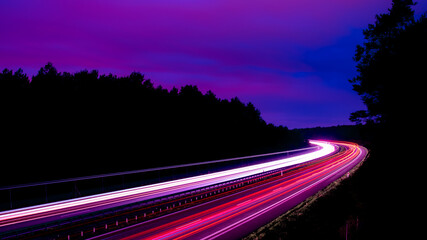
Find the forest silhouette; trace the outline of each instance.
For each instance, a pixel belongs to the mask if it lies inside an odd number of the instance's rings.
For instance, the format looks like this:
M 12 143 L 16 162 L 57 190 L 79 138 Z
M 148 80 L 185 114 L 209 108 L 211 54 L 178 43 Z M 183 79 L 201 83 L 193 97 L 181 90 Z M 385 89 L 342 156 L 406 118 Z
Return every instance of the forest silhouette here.
M 349 181 L 341 185 L 340 189 L 329 194 L 322 204 L 318 205 L 314 211 L 307 213 L 303 219 L 298 219 L 293 231 L 288 225 L 285 229 L 276 232 L 289 232 L 289 239 L 344 239 L 338 235 L 339 231 L 346 233 L 346 226 L 352 227 L 352 220 L 357 219 L 357 223 L 353 225 L 357 231 L 350 232 L 348 239 L 416 239 L 423 234 L 423 226 L 419 218 L 423 208 L 422 196 L 424 187 L 424 173 L 422 165 L 425 158 L 422 149 L 424 132 L 425 92 L 427 44 L 427 12 L 416 17 L 414 9 L 415 2 L 411 0 L 392 0 L 389 10 L 375 16 L 375 22 L 367 26 L 363 33 L 365 41 L 356 47 L 355 56 L 357 75 L 350 80 L 353 88 L 361 97 L 367 109 L 356 111 L 350 115 L 350 120 L 355 122 L 357 126 L 343 126 L 324 128 L 303 129 L 299 130 L 305 137 L 326 137 L 334 139 L 357 141 L 369 149 L 369 158 Z
M 168 90 L 159 86 L 155 87 L 152 81 L 136 71 L 127 76 L 119 77 L 112 75 L 99 75 L 98 71 L 83 70 L 73 74 L 66 72 L 59 73 L 52 63 L 47 63 L 31 80 L 20 68 L 16 71 L 5 69 L 0 73 L 0 88 L 2 119 L 2 162 L 3 176 L 8 175 L 3 184 L 41 180 L 138 169 L 195 162 L 295 148 L 306 144 L 300 136 L 284 127 L 267 124 L 261 117 L 260 111 L 251 103 L 244 104 L 236 97 L 230 100 L 217 98 L 211 90 L 203 94 L 194 84 Z
M 420 106 L 424 93 L 423 79 L 425 80 L 427 45 L 427 17 L 426 12 L 417 19 L 413 7 L 417 4 L 410 0 L 392 0 L 392 7 L 385 13 L 376 15 L 376 20 L 374 24 L 369 24 L 367 29 L 363 31 L 365 42 L 357 46 L 354 58 L 358 74 L 350 80 L 354 89 L 362 98 L 368 110 L 360 110 L 351 114 L 350 120 L 359 123 L 379 123 L 389 128 L 394 128 L 398 125 L 410 124 L 415 118 L 410 117 L 421 115 Z

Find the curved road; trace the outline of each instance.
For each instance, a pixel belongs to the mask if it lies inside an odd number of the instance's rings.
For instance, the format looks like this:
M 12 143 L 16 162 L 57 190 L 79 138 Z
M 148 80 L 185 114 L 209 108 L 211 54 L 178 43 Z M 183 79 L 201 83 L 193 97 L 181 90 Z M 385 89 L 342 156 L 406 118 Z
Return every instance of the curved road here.
M 353 143 L 333 141 L 323 142 L 317 141 L 314 143 L 322 145 L 323 149 L 333 149 L 327 146 L 334 146 L 333 153 L 322 157 L 321 161 L 316 160 L 313 164 L 303 168 L 298 168 L 285 175 L 267 183 L 215 200 L 177 212 L 108 233 L 94 238 L 95 239 L 214 239 L 237 239 L 245 236 L 259 227 L 264 225 L 328 185 L 345 174 L 366 157 L 367 152 L 365 148 Z
M 220 183 L 286 167 L 292 166 L 311 161 L 320 157 L 328 155 L 335 151 L 335 147 L 325 142 L 317 141 L 312 141 L 311 143 L 321 147 L 316 151 L 295 156 L 268 162 L 214 173 L 149 185 L 128 189 L 84 197 L 67 200 L 0 212 L 0 232 L 52 221 L 74 216 L 78 216 L 84 213 L 93 212 L 114 207 L 184 192 L 190 190 Z

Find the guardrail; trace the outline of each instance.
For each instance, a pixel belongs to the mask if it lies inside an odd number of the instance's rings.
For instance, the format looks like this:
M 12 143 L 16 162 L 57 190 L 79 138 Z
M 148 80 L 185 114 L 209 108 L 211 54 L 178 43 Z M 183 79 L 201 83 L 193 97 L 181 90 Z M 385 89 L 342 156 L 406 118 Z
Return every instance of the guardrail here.
M 316 146 L 292 150 L 240 157 L 209 161 L 145 169 L 95 175 L 63 179 L 33 183 L 0 187 L 0 203 L 0 210 L 5 210 L 57 201 L 106 192 L 117 190 L 159 182 L 202 174 L 210 172 L 225 170 L 238 166 L 258 163 L 262 161 L 272 160 L 269 158 L 293 154 L 305 151 L 312 151 L 320 148 Z M 21 199 L 28 196 L 28 192 L 34 192 L 34 199 Z
M 84 239 L 102 234 L 149 220 L 188 207 L 225 196 L 244 189 L 279 178 L 290 177 L 289 174 L 295 174 L 297 169 L 303 170 L 305 166 L 313 164 L 313 162 L 308 162 L 289 167 L 265 172 L 246 177 L 212 185 L 202 187 L 171 195 L 160 197 L 129 205 L 87 214 L 38 225 L 24 229 L 7 232 L 0 236 L 6 239 L 23 239 L 35 237 L 51 237 L 57 239 Z M 46 233 L 44 229 L 49 229 L 50 233 Z

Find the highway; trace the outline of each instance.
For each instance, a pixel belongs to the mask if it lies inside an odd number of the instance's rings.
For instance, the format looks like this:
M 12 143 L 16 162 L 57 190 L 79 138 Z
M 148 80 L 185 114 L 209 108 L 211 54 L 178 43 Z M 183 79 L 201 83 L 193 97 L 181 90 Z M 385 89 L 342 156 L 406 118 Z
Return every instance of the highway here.
M 221 183 L 236 179 L 239 179 L 261 173 L 305 163 L 331 154 L 336 151 L 338 147 L 329 143 L 320 141 L 311 141 L 312 144 L 319 146 L 318 150 L 308 153 L 264 163 L 208 174 L 154 184 L 128 189 L 67 200 L 39 205 L 16 209 L 0 212 L 0 231 L 7 231 L 36 224 L 45 223 L 74 216 L 78 216 L 84 213 L 93 212 L 151 199 L 174 194 L 180 193 L 194 189 Z
M 325 142 L 317 141 L 313 144 L 319 144 L 330 153 L 320 157 L 312 163 L 300 168 L 296 168 L 265 183 L 235 193 L 222 198 L 217 199 L 157 218 L 133 225 L 104 234 L 92 239 L 203 239 L 239 239 L 267 223 L 325 187 L 340 177 L 344 175 L 367 156 L 367 149 L 354 143 L 333 141 Z

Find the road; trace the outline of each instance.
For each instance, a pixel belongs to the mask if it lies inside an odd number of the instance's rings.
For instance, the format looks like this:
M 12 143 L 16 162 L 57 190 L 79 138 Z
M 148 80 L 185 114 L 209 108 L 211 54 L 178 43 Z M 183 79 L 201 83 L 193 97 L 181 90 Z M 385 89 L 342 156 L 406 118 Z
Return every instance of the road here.
M 366 149 L 353 143 L 343 142 L 319 142 L 315 144 L 324 144 L 323 149 L 328 147 L 325 145 L 334 146 L 334 154 L 323 156 L 323 160 L 301 169 L 296 169 L 290 173 L 273 181 L 221 198 L 177 212 L 114 231 L 92 239 L 200 239 L 238 239 L 245 236 L 259 227 L 264 225 L 328 185 L 345 174 L 366 157 L 367 153 Z
M 336 150 L 336 147 L 326 142 L 318 141 L 311 141 L 312 144 L 320 146 L 319 150 L 312 152 L 273 161 L 214 173 L 149 185 L 128 189 L 95 195 L 28 207 L 0 212 L 0 232 L 52 221 L 80 215 L 83 213 L 93 212 L 114 207 L 121 206 L 132 203 L 179 193 L 202 187 L 220 183 L 253 175 L 286 167 L 292 166 L 311 161 L 330 154 Z

